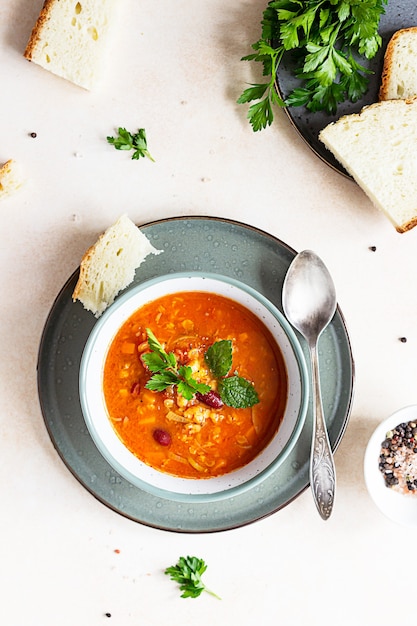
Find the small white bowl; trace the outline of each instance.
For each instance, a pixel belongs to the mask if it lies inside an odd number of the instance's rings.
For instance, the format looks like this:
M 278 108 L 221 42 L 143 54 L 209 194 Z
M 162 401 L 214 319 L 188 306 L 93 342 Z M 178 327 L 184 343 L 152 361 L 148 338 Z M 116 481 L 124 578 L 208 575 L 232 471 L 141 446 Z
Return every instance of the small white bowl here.
M 306 417 L 309 393 L 308 374 L 302 349 L 294 332 L 284 317 L 273 304 L 253 289 L 231 278 L 190 272 L 185 274 L 172 274 L 147 281 L 131 289 L 120 297 L 102 316 L 95 325 L 86 344 L 81 361 L 79 382 L 81 406 L 88 429 L 95 444 L 108 463 L 123 477 L 139 488 L 158 496 L 181 500 L 212 500 L 228 497 L 249 488 L 269 475 L 284 461 L 297 441 Z M 145 304 L 165 295 L 185 291 L 200 291 L 219 294 L 239 302 L 258 316 L 272 333 L 283 354 L 287 370 L 289 392 L 283 420 L 275 436 L 259 455 L 245 466 L 222 476 L 204 479 L 179 478 L 156 470 L 141 461 L 123 445 L 110 423 L 104 399 L 102 380 L 104 364 L 110 344 L 121 326 L 135 311 Z
M 417 525 L 417 494 L 402 494 L 386 486 L 383 475 L 379 468 L 379 457 L 382 443 L 385 439 L 388 432 L 403 422 L 417 421 L 417 405 L 413 405 L 400 409 L 377 426 L 368 443 L 364 459 L 364 473 L 366 485 L 369 493 L 372 499 L 381 512 L 392 521 L 409 526 L 413 526 Z

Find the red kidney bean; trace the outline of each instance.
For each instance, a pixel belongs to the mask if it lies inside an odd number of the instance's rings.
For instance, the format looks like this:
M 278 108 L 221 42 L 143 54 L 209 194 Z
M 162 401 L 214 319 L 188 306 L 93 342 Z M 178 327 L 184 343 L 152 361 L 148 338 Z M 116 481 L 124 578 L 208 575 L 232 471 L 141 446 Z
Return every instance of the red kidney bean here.
M 166 431 L 162 429 L 155 429 L 153 432 L 153 436 L 156 442 L 163 446 L 167 446 L 171 444 L 171 435 Z
M 223 402 L 221 399 L 219 394 L 216 391 L 212 390 L 204 394 L 197 392 L 195 397 L 201 402 L 212 408 L 217 409 L 223 407 Z
M 140 394 L 141 387 L 139 382 L 136 382 L 132 384 L 131 390 L 131 394 L 136 396 Z

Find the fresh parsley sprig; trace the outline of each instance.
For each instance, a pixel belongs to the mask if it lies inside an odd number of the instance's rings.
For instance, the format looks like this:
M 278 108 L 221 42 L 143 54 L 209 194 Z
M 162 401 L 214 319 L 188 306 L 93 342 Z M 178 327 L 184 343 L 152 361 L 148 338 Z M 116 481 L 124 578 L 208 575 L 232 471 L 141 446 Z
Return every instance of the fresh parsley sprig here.
M 207 588 L 205 584 L 202 580 L 202 576 L 206 570 L 207 566 L 204 560 L 194 556 L 188 556 L 184 557 L 180 557 L 176 565 L 166 568 L 165 574 L 170 576 L 170 579 L 178 583 L 182 592 L 181 598 L 195 598 L 201 595 L 203 591 L 219 599 L 221 598 L 215 593 Z
M 137 133 L 133 134 L 126 130 L 125 128 L 119 127 L 117 137 L 108 136 L 107 139 L 108 143 L 114 146 L 118 150 L 124 150 L 126 151 L 133 150 L 132 159 L 137 160 L 142 157 L 146 157 L 152 161 L 154 161 L 147 147 L 147 142 L 146 133 L 144 128 L 138 129 Z
M 388 0 L 297 0 L 272 0 L 263 13 L 261 38 L 251 46 L 255 52 L 241 59 L 262 63 L 265 82 L 252 84 L 239 96 L 238 103 L 252 103 L 248 111 L 248 118 L 254 131 L 258 131 L 272 124 L 274 118 L 273 105 L 284 106 L 304 106 L 312 112 L 323 110 L 330 114 L 335 114 L 339 103 L 347 99 L 355 103 L 367 90 L 369 72 L 356 57 L 373 58 L 383 42 L 378 32 L 380 19 Z M 283 100 L 277 93 L 276 74 L 284 54 L 293 50 L 298 64 L 294 75 L 301 80 L 301 86 L 296 88 Z
M 148 342 L 151 352 L 145 353 L 142 357 L 144 363 L 153 374 L 145 386 L 149 389 L 155 391 L 162 391 L 173 385 L 177 386 L 178 391 L 185 399 L 190 400 L 197 392 L 204 394 L 211 390 L 207 384 L 200 383 L 192 377 L 192 369 L 188 366 L 178 366 L 176 357 L 174 353 L 166 353 L 162 346 L 152 331 L 148 328 L 146 330 L 148 338 Z

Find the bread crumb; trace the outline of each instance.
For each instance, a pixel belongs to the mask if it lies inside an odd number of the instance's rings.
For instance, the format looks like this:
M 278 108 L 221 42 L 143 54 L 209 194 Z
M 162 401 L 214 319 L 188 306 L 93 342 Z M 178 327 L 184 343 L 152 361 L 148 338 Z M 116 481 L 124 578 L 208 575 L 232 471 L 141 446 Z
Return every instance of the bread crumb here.
M 20 168 L 17 162 L 13 159 L 9 159 L 0 168 L 0 200 L 9 196 L 18 191 L 23 184 L 23 180 Z

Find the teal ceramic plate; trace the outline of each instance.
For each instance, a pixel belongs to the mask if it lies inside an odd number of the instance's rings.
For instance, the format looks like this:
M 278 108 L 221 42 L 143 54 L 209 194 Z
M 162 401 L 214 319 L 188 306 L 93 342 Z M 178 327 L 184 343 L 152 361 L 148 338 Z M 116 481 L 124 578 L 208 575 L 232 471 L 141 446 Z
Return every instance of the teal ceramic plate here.
M 336 120 L 343 115 L 359 112 L 362 107 L 378 101 L 378 97 L 385 49 L 390 38 L 397 30 L 417 25 L 417 0 L 389 0 L 385 8 L 385 14 L 381 16 L 379 30 L 382 40 L 382 45 L 374 59 L 360 63 L 373 72 L 369 78 L 369 87 L 367 93 L 357 103 L 345 102 L 340 104 L 336 114 L 331 116 L 323 112 L 311 113 L 304 107 L 294 107 L 285 109 L 290 120 L 301 135 L 319 157 L 341 173 L 347 175 L 343 167 L 325 147 L 323 143 L 318 139 L 319 132 L 328 124 Z M 277 75 L 277 82 L 279 91 L 285 98 L 300 82 L 293 76 L 296 65 L 295 57 L 288 52 L 279 68 Z
M 117 474 L 103 458 L 91 439 L 81 411 L 78 386 L 80 360 L 85 344 L 96 321 L 93 315 L 84 310 L 81 304 L 72 302 L 72 293 L 78 278 L 78 271 L 71 276 L 58 295 L 45 324 L 38 355 L 38 389 L 45 424 L 56 450 L 70 471 L 97 499 L 115 511 L 133 520 L 155 528 L 188 533 L 221 531 L 246 525 L 276 512 L 293 500 L 309 486 L 308 472 L 312 424 L 311 405 L 298 442 L 279 469 L 262 482 L 246 492 L 217 502 L 196 502 L 191 496 L 189 501 L 180 502 L 156 496 L 137 488 Z M 185 217 L 158 221 L 140 227 L 154 246 L 164 250 L 164 254 L 148 257 L 130 288 L 142 281 L 174 272 L 194 271 L 214 273 L 238 279 L 257 290 L 282 310 L 281 293 L 285 274 L 296 252 L 278 239 L 257 229 L 234 221 L 204 217 Z M 354 381 L 354 368 L 350 343 L 342 313 L 339 308 L 332 322 L 322 335 L 319 347 L 324 408 L 333 450 L 338 446 L 347 425 L 351 409 Z M 305 343 L 300 336 L 304 352 L 308 355 Z

